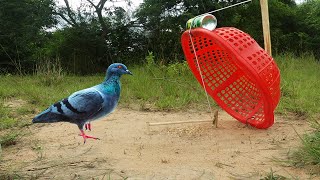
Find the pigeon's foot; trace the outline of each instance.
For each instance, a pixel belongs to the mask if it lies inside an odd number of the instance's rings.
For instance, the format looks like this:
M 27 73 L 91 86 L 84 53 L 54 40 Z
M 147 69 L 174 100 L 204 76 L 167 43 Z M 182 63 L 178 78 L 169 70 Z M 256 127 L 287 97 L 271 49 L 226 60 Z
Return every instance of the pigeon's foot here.
M 84 143 L 86 143 L 86 139 L 91 139 L 100 140 L 100 139 L 95 137 L 86 135 L 83 130 L 79 130 L 81 131 L 81 134 L 78 134 L 83 137 L 84 141 Z
M 85 129 L 91 131 L 91 126 L 90 122 L 85 124 Z

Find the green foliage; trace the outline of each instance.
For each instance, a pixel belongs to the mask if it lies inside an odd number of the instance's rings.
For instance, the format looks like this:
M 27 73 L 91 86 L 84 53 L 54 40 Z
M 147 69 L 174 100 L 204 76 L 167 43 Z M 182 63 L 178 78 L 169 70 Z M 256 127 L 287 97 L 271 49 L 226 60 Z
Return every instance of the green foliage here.
M 315 165 L 315 164 L 319 166 L 320 168 L 320 131 L 320 127 L 317 127 L 318 129 L 319 130 L 314 132 L 314 133 L 306 135 L 304 141 L 304 145 L 303 149 L 305 153 L 306 154 L 302 157 L 304 158 L 306 163 L 310 163 Z
M 185 24 L 187 20 L 197 15 L 213 10 L 228 6 L 240 2 L 238 1 L 214 1 L 210 0 L 198 1 L 181 0 L 175 1 L 167 1 L 145 0 L 137 11 L 136 16 L 140 24 L 143 24 L 144 28 L 147 33 L 147 41 L 150 42 L 147 47 L 161 62 L 164 58 L 168 63 L 183 59 L 181 48 L 180 39 L 181 34 L 185 29 Z M 297 14 L 298 7 L 293 0 L 269 0 L 270 19 L 271 35 L 273 51 L 279 53 L 290 51 L 298 54 L 306 51 L 300 44 L 304 44 L 306 40 L 302 38 L 309 35 L 304 33 L 307 31 L 306 26 L 301 26 Z M 260 2 L 255 0 L 253 2 L 225 10 L 214 13 L 218 20 L 218 27 L 223 27 L 230 26 L 238 28 L 250 34 L 263 47 L 263 39 Z M 315 52 L 318 50 L 312 47 L 311 52 Z M 312 14 L 311 18 L 318 18 Z
M 313 133 L 307 134 L 302 137 L 300 137 L 304 145 L 300 147 L 298 151 L 295 151 L 292 157 L 293 162 L 295 166 L 300 167 L 308 167 L 312 166 L 311 171 L 311 173 L 315 174 L 319 174 L 320 170 L 320 123 L 315 120 L 313 124 L 315 130 Z
M 62 31 L 60 30 L 55 32 L 51 37 L 52 41 L 49 42 L 41 51 L 38 58 L 38 62 L 42 64 L 41 59 L 52 59 L 57 64 L 61 64 L 60 68 L 63 67 L 65 72 L 70 72 L 74 74 L 86 74 L 91 73 L 102 70 L 100 67 L 104 64 L 111 62 L 106 62 L 108 55 L 107 46 L 105 42 L 96 32 L 97 30 L 95 26 L 90 27 L 86 26 L 82 26 L 76 28 L 72 27 L 70 28 L 66 28 Z
M 122 83 L 124 84 L 121 96 L 125 98 L 121 100 L 121 104 L 129 107 L 138 105 L 139 109 L 146 110 L 176 110 L 183 109 L 190 107 L 197 109 L 207 109 L 207 104 L 206 97 L 203 90 L 196 81 L 192 74 L 185 63 L 177 63 L 165 66 L 153 63 L 150 53 L 148 57 L 150 63 L 145 66 L 138 66 L 131 68 L 134 75 L 133 77 L 123 77 Z M 215 102 L 211 101 L 211 102 L 214 106 Z
M 154 55 L 161 61 L 169 61 L 164 63 L 172 62 L 174 60 L 183 58 L 180 42 L 180 35 L 188 18 L 180 16 L 182 7 L 178 5 L 182 1 L 168 1 L 160 0 L 162 1 L 152 0 L 145 0 L 141 5 L 137 11 L 136 14 L 139 24 L 143 24 L 143 29 L 146 35 L 145 37 L 147 44 L 143 45 L 150 51 L 154 52 Z
M 167 70 L 168 75 L 172 77 L 176 77 L 183 76 L 185 74 L 189 74 L 190 72 L 190 70 L 186 61 L 180 63 L 179 62 L 173 63 L 168 65 Z
M 10 110 L 2 104 L 4 103 L 2 101 L 0 104 L 0 130 L 1 130 L 13 127 L 16 125 L 17 121 L 17 120 L 11 117 L 10 116 L 9 114 Z
M 271 172 L 267 174 L 267 176 L 263 178 L 260 178 L 260 180 L 288 180 L 293 178 L 287 178 L 281 175 L 274 174 L 276 173 L 271 169 Z
M 158 63 L 157 62 L 151 51 L 146 58 L 148 63 L 144 66 L 128 66 L 130 70 L 134 73 L 134 76 L 124 76 L 122 80 L 123 88 L 121 104 L 125 106 L 130 106 L 137 103 L 141 108 L 147 106 L 151 106 L 156 109 L 182 109 L 200 103 L 202 107 L 206 107 L 206 98 L 203 90 L 193 76 L 186 63 L 173 63 L 166 66 Z M 283 54 L 275 58 L 281 71 L 281 86 L 282 96 L 276 111 L 281 113 L 292 112 L 302 115 L 312 116 L 320 112 L 319 105 L 320 99 L 318 91 L 320 89 L 318 81 L 320 74 L 320 66 L 313 56 L 309 55 L 302 57 L 296 57 L 291 54 Z M 9 98 L 13 97 L 23 99 L 39 107 L 36 111 L 41 110 L 52 103 L 69 95 L 73 92 L 93 85 L 102 81 L 104 74 L 97 76 L 86 76 L 80 78 L 76 76 L 59 75 L 59 73 L 54 73 L 46 77 L 45 72 L 39 71 L 38 75 L 22 77 L 23 76 L 0 76 L 0 84 L 6 84 L 0 88 L 0 97 L 5 98 Z
M 96 7 L 86 2 L 75 11 L 66 7 L 56 7 L 53 0 L 35 1 L 28 0 L 18 1 L 8 1 L 0 0 L 0 73 L 17 72 L 32 72 L 36 64 L 41 64 L 43 59 L 59 59 L 61 66 L 65 72 L 75 74 L 94 74 L 103 70 L 104 65 L 114 62 L 122 62 L 128 64 L 143 64 L 147 59 L 142 58 L 149 52 L 153 52 L 154 59 L 157 64 L 166 65 L 182 61 L 184 57 L 180 42 L 181 33 L 185 30 L 185 22 L 194 16 L 239 2 L 231 0 L 223 1 L 209 0 L 199 1 L 181 0 L 175 1 L 171 0 L 167 1 L 145 0 L 137 9 L 133 19 L 128 10 L 123 8 L 104 4 L 103 9 L 97 10 Z M 271 34 L 273 52 L 277 53 L 290 52 L 300 56 L 307 51 L 312 53 L 319 59 L 320 38 L 316 35 L 319 30 L 320 24 L 319 14 L 320 10 L 320 0 L 310 0 L 297 6 L 293 0 L 269 0 L 269 7 Z M 258 0 L 254 0 L 253 2 L 214 13 L 218 20 L 218 27 L 232 26 L 240 29 L 250 34 L 263 47 L 263 37 L 261 19 L 260 4 Z M 63 28 L 52 32 L 43 31 L 47 27 L 51 27 L 57 21 L 65 21 Z M 100 17 L 99 13 L 105 17 Z
M 11 179 L 9 180 L 14 179 L 21 179 L 23 178 L 19 175 L 15 173 L 4 172 L 0 172 L 0 179 Z
M 319 104 L 320 100 L 319 92 L 320 86 L 319 82 L 320 72 L 320 64 L 315 59 L 312 55 L 306 55 L 302 57 L 295 57 L 291 54 L 283 54 L 275 58 L 280 69 L 281 73 L 281 88 L 282 96 L 280 100 L 280 103 L 277 109 L 278 112 L 295 112 L 301 115 L 312 115 L 320 112 L 320 108 Z
M 4 117 L 3 115 L 1 118 L 0 126 L 0 130 L 5 129 L 11 128 L 16 126 L 15 125 L 17 124 L 17 119 L 11 118 L 7 116 Z
M 152 54 L 154 53 L 149 51 L 148 54 L 145 59 L 146 59 L 147 67 L 149 67 L 150 69 L 150 67 L 155 65 L 155 56 Z
M 320 1 L 318 0 L 309 0 L 299 6 L 298 7 L 297 12 L 296 14 L 298 27 L 299 37 L 300 38 L 296 40 L 299 42 L 299 48 L 300 52 L 305 53 L 303 52 L 307 49 L 315 55 L 317 59 L 320 59 L 320 37 L 315 34 L 319 32 L 320 30 Z
M 123 76 L 122 81 L 123 87 L 120 104 L 124 106 L 139 105 L 139 109 L 143 109 L 148 106 L 152 107 L 154 109 L 163 109 L 167 110 L 174 109 L 183 109 L 190 106 L 196 105 L 200 108 L 207 108 L 206 98 L 203 90 L 196 81 L 192 74 L 188 69 L 186 63 L 176 63 L 168 66 L 164 66 L 156 64 L 152 66 L 144 66 L 128 67 L 134 74 L 134 76 Z M 32 110 L 38 112 L 52 103 L 69 95 L 73 92 L 99 83 L 103 80 L 103 76 L 105 75 L 80 77 L 74 76 L 63 76 L 63 80 L 59 81 L 53 81 L 49 84 L 41 78 L 44 77 L 34 75 L 36 76 L 19 77 L 21 76 L 2 76 L 0 79 L 0 83 L 6 84 L 6 86 L 0 88 L 0 94 L 2 98 L 8 98 L 13 97 L 26 100 Z
M 53 14 L 52 14 L 54 6 L 53 0 L 12 0 L 8 1 L 4 0 L 0 0 L 0 72 L 16 72 L 21 73 L 32 70 L 32 54 L 42 45 L 45 40 L 45 35 L 47 33 L 42 30 L 46 27 L 50 27 L 54 23 Z
M 19 135 L 19 134 L 15 132 L 13 133 L 8 133 L 2 136 L 0 136 L 0 143 L 2 147 L 6 147 L 8 146 L 15 145 L 18 137 Z
M 50 86 L 59 82 L 63 80 L 63 77 L 64 75 L 60 60 L 57 58 L 52 60 L 49 59 L 39 60 L 36 65 L 35 73 L 39 78 L 42 84 L 43 84 L 46 86 Z
M 4 96 L 0 96 L 1 101 L 0 104 L 0 130 L 10 129 L 11 128 L 18 127 L 22 127 L 27 125 L 31 122 L 19 119 L 18 118 L 20 117 L 27 114 L 33 113 L 29 105 L 28 107 L 24 106 L 20 107 L 9 107 L 5 105 L 4 104 L 4 100 L 1 99 L 5 97 Z

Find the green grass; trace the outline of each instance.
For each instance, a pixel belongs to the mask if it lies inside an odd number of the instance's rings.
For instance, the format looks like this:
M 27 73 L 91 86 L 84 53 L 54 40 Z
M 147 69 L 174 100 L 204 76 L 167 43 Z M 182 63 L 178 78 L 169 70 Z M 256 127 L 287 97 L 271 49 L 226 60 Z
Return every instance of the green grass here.
M 204 91 L 196 81 L 192 74 L 185 63 L 175 63 L 177 64 L 172 64 L 167 67 L 154 65 L 139 67 L 133 67 L 133 72 L 134 76 L 124 76 L 122 80 L 123 86 L 121 104 L 128 106 L 134 104 L 138 105 L 140 109 L 170 110 L 179 110 L 188 108 L 205 109 L 207 106 L 207 100 Z M 211 104 L 215 106 L 215 104 L 211 99 Z
M 122 89 L 120 105 L 124 106 L 137 105 L 141 109 L 150 106 L 157 110 L 175 110 L 184 109 L 193 105 L 202 106 L 207 106 L 206 97 L 203 90 L 192 75 L 185 63 L 177 63 L 169 66 L 169 67 L 153 65 L 147 66 L 131 66 L 130 69 L 133 72 L 134 76 L 123 76 L 121 81 L 122 83 Z M 54 102 L 63 98 L 69 95 L 73 92 L 100 83 L 104 78 L 104 74 L 91 76 L 64 76 L 59 81 L 43 80 L 43 76 L 27 76 L 23 77 L 17 76 L 4 76 L 0 77 L 0 84 L 5 84 L 7 85 L 0 88 L 0 98 L 4 99 L 17 98 L 27 101 L 31 106 L 33 108 L 43 109 Z M 26 111 L 32 112 L 32 109 L 23 109 Z M 212 100 L 211 103 L 215 104 Z
M 294 112 L 300 115 L 304 115 L 311 116 L 315 115 L 320 112 L 320 65 L 313 56 L 309 55 L 302 57 L 295 57 L 289 54 L 284 54 L 286 55 L 277 56 L 276 60 L 281 72 L 281 88 L 282 96 L 278 107 L 276 112 Z
M 122 81 L 122 92 L 120 102 L 120 106 L 134 108 L 141 110 L 182 110 L 191 109 L 200 110 L 207 109 L 207 102 L 205 94 L 185 63 L 177 63 L 166 66 L 158 65 L 154 63 L 154 57 L 150 53 L 147 59 L 147 64 L 143 66 L 136 66 L 128 65 L 129 69 L 133 72 L 134 76 L 123 76 Z M 69 95 L 73 92 L 100 83 L 104 78 L 104 73 L 91 76 L 72 76 L 64 74 L 60 71 L 47 73 L 44 71 L 31 76 L 0 76 L 0 130 L 16 127 L 21 127 L 29 123 L 33 115 L 43 110 L 53 103 Z M 281 71 L 281 86 L 282 96 L 276 112 L 285 114 L 291 112 L 309 119 L 315 119 L 319 118 L 320 106 L 320 65 L 313 56 L 307 55 L 303 57 L 295 57 L 289 54 L 285 54 L 275 57 Z M 320 127 L 315 125 L 315 132 L 304 137 L 304 145 L 299 152 L 301 155 L 297 161 L 302 161 L 306 164 L 320 164 L 319 151 L 320 153 Z M 14 110 L 4 104 L 12 99 L 21 99 L 27 102 L 26 104 Z M 10 141 L 14 140 L 18 137 L 17 133 L 13 132 L 0 137 L 0 142 L 7 142 L 10 146 Z M 21 123 L 22 116 L 27 122 Z M 211 97 L 210 104 L 215 105 Z
M 281 175 L 276 174 L 272 169 L 271 167 L 271 171 L 264 177 L 259 179 L 262 180 L 283 180 L 296 179 L 292 177 L 290 178 L 285 177 Z
M 315 131 L 302 137 L 303 146 L 293 154 L 293 163 L 297 166 L 304 166 L 313 165 L 313 169 L 317 169 L 315 172 L 319 174 L 320 170 L 320 126 L 319 122 L 320 112 L 320 63 L 311 55 L 306 55 L 302 57 L 295 57 L 290 54 L 286 54 L 276 57 L 276 60 L 281 72 L 281 88 L 282 96 L 280 102 L 276 111 L 282 113 L 292 112 L 298 115 L 307 117 L 307 118 L 313 125 Z
M 303 146 L 300 147 L 298 151 L 295 151 L 291 158 L 292 158 L 293 164 L 297 167 L 308 167 L 308 170 L 309 168 L 311 174 L 320 174 L 320 124 L 316 121 L 315 120 L 312 126 L 316 129 L 313 133 L 307 134 L 305 134 L 302 138 L 300 135 L 301 141 L 302 139 Z
M 16 143 L 16 141 L 19 135 L 17 132 L 13 132 L 15 133 L 9 133 L 5 135 L 1 136 L 0 137 L 0 143 L 2 147 L 6 147 L 8 146 L 15 145 Z

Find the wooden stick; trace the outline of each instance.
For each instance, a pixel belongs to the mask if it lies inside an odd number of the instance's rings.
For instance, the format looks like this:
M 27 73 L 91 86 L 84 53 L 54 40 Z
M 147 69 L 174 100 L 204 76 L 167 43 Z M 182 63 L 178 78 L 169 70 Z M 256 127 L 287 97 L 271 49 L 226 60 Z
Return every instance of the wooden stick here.
M 271 45 L 270 29 L 269 20 L 268 4 L 268 0 L 260 0 L 261 11 L 262 17 L 263 32 L 264 38 L 264 45 L 265 49 L 270 56 L 272 56 Z
M 215 127 L 217 127 L 218 119 L 218 110 L 216 110 L 214 114 L 213 120 L 201 120 L 185 121 L 180 121 L 166 122 L 162 122 L 154 123 L 146 122 L 147 126 L 147 130 L 149 133 L 150 129 L 150 126 L 168 125 L 172 124 L 176 124 L 193 123 L 197 123 L 208 122 L 212 122 Z
M 169 122 L 165 122 L 153 123 L 147 122 L 147 125 L 150 126 L 156 126 L 163 125 L 178 124 L 190 123 L 194 123 L 209 122 L 214 122 L 211 120 L 201 120 L 195 121 L 196 120 L 192 121 L 179 121 Z

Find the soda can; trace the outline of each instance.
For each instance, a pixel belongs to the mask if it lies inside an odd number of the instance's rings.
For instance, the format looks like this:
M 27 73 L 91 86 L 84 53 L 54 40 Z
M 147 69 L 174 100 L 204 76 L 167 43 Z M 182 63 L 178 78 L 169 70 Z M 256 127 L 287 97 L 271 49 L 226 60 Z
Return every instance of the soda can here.
M 201 27 L 211 31 L 215 29 L 217 25 L 217 20 L 215 16 L 210 14 L 203 14 L 205 15 L 198 16 L 188 20 L 186 24 L 186 29 L 194 28 Z

